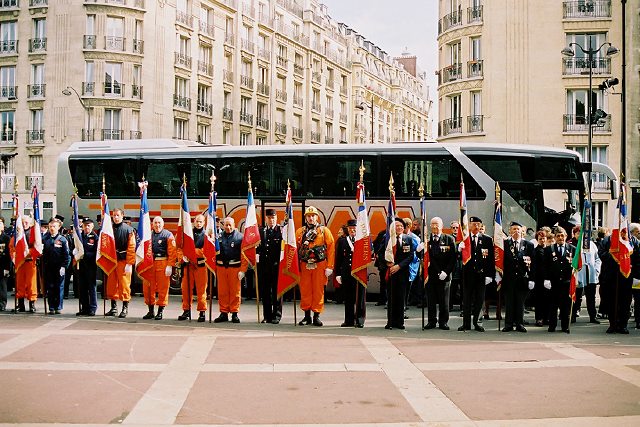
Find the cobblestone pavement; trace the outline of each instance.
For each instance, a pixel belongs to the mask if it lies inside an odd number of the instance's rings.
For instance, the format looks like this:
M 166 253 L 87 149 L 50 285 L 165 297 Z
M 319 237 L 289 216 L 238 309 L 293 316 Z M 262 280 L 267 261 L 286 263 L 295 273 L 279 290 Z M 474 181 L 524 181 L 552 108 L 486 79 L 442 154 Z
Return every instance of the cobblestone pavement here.
M 75 300 L 68 300 L 63 315 L 0 313 L 0 425 L 206 425 L 348 425 L 409 426 L 432 425 L 469 426 L 509 425 L 530 426 L 640 425 L 640 331 L 631 329 L 631 335 L 605 335 L 606 325 L 591 325 L 581 316 L 569 335 L 531 326 L 528 333 L 498 333 L 496 320 L 485 321 L 486 333 L 456 331 L 462 320 L 453 312 L 450 331 L 420 329 L 420 309 L 410 308 L 406 331 L 383 329 L 387 317 L 384 308 L 369 304 L 365 329 L 341 328 L 343 306 L 327 303 L 323 327 L 293 326 L 293 305 L 286 304 L 281 325 L 258 324 L 255 301 L 243 302 L 240 324 L 178 321 L 179 297 L 172 296 L 163 321 L 140 320 L 146 311 L 141 298 L 133 299 L 128 319 L 75 317 Z

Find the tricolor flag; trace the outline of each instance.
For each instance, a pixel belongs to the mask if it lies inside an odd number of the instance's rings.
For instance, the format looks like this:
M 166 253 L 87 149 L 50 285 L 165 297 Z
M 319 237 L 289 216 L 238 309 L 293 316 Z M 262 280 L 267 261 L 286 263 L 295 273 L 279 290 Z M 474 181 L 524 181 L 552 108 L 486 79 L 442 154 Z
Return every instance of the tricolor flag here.
M 620 272 L 624 277 L 628 278 L 631 273 L 631 262 L 630 257 L 633 250 L 630 244 L 629 240 L 622 240 L 622 230 L 626 229 L 628 234 L 629 228 L 629 223 L 627 215 L 627 210 L 625 188 L 625 184 L 621 181 L 620 188 L 620 194 L 617 207 L 619 213 L 618 218 L 618 227 L 613 229 L 611 237 L 610 252 L 612 256 L 619 265 Z
M 114 234 L 108 203 L 107 195 L 105 193 L 101 193 L 101 215 L 102 221 L 101 230 L 99 236 L 96 257 L 96 263 L 103 271 L 107 275 L 111 274 L 117 265 L 117 258 Z
M 496 181 L 496 205 L 494 217 L 494 233 L 493 237 L 495 266 L 496 272 L 500 274 L 500 278 L 503 274 L 504 262 L 504 234 L 502 224 L 502 216 L 499 184 Z M 497 290 L 501 290 L 502 280 L 497 283 Z
M 37 188 L 34 184 L 32 191 L 33 208 L 34 220 L 34 226 L 31 227 L 30 237 L 28 238 L 29 242 L 32 246 L 31 250 L 32 258 L 37 258 L 41 256 L 43 252 L 42 234 L 40 228 L 41 222 L 39 204 L 39 193 Z
M 420 200 L 420 207 L 422 228 L 422 232 L 424 244 L 423 261 L 423 269 L 424 285 L 426 286 L 429 276 L 428 270 L 430 263 L 430 255 L 429 250 L 430 240 L 427 233 L 425 232 L 426 216 L 426 206 L 424 196 L 422 196 Z
M 467 212 L 467 207 L 466 194 L 463 181 L 461 176 L 460 193 L 460 226 L 458 230 L 459 238 L 457 239 L 464 243 L 464 247 L 461 252 L 463 265 L 465 265 L 471 258 L 471 241 L 469 231 L 469 224 Z
M 212 273 L 216 273 L 216 256 L 219 250 L 219 243 L 217 237 L 217 223 L 216 212 L 217 208 L 216 197 L 216 193 L 212 191 L 209 197 L 209 204 L 206 217 L 205 236 L 203 251 L 205 260 L 205 264 Z
M 356 195 L 356 199 L 358 204 L 358 208 L 356 230 L 355 240 L 352 257 L 352 265 L 351 274 L 358 282 L 367 288 L 368 280 L 367 266 L 372 262 L 372 251 L 370 231 L 365 198 L 365 187 L 363 182 L 359 182 L 357 186 Z
M 241 250 L 243 257 L 247 259 L 249 265 L 254 266 L 256 263 L 256 248 L 260 243 L 260 235 L 257 220 L 254 200 L 251 188 L 249 188 L 245 223 L 244 227 L 243 238 L 241 246 Z
M 16 219 L 14 237 L 14 252 L 12 260 L 15 266 L 16 271 L 23 265 L 29 253 L 29 249 L 23 225 L 22 216 L 20 207 L 18 194 L 14 194 L 13 199 L 14 212 Z
M 181 206 L 176 242 L 177 247 L 181 249 L 184 256 L 188 258 L 189 262 L 193 265 L 197 265 L 197 258 L 192 224 L 188 205 L 186 181 L 181 187 Z
M 290 289 L 296 286 L 299 282 L 300 277 L 300 273 L 296 237 L 295 232 L 296 230 L 293 217 L 293 208 L 291 191 L 289 187 L 286 197 L 286 210 L 285 223 L 282 230 L 282 237 L 278 279 L 277 290 L 278 300 Z
M 136 270 L 139 276 L 148 281 L 153 278 L 153 258 L 151 236 L 151 226 L 147 196 L 147 181 L 138 182 L 141 197 L 138 230 L 139 242 L 136 251 Z
M 581 225 L 579 236 L 576 245 L 576 251 L 573 256 L 572 261 L 572 274 L 570 282 L 569 295 L 572 301 L 575 302 L 576 300 L 576 290 L 578 279 L 578 273 L 582 268 L 583 265 L 582 248 L 584 237 L 585 223 L 586 213 L 590 207 L 590 202 L 586 199 L 584 206 L 582 214 Z
M 397 238 L 395 227 L 395 218 L 396 206 L 395 193 L 392 189 L 390 193 L 390 198 L 387 211 L 387 231 L 385 237 L 386 246 L 385 251 L 385 261 L 392 263 L 396 262 L 395 261 L 395 253 Z
M 71 200 L 72 213 L 73 229 L 73 239 L 75 250 L 75 254 L 73 258 L 74 265 L 78 261 L 83 258 L 84 254 L 84 249 L 82 241 L 80 234 L 81 233 L 80 224 L 78 216 L 78 212 L 77 193 L 73 193 Z

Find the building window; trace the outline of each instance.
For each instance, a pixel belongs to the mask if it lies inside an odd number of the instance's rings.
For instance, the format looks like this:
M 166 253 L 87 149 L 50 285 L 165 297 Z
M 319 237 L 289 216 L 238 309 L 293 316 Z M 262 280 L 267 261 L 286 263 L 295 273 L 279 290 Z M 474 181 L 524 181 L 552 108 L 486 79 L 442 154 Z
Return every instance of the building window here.
M 567 91 L 567 113 L 565 116 L 563 131 L 588 131 L 588 116 L 587 112 L 588 96 L 588 90 L 582 89 L 571 89 Z M 607 109 L 602 105 L 604 99 L 600 91 L 592 91 L 591 96 L 591 107 L 592 115 L 598 108 Z M 599 130 L 594 125 L 594 132 Z
M 14 145 L 16 142 L 15 136 L 14 121 L 15 111 L 2 111 L 0 114 L 0 124 L 1 128 L 0 139 L 0 144 Z
M 105 49 L 108 50 L 125 51 L 124 36 L 124 19 L 117 17 L 107 17 L 106 33 L 105 42 Z
M 114 96 L 122 96 L 122 63 L 105 62 L 105 68 L 104 94 Z
M 175 139 L 184 140 L 188 139 L 188 120 L 180 119 L 175 117 L 174 122 L 174 137 Z
M 31 155 L 29 156 L 30 168 L 30 174 L 33 175 L 42 175 L 43 173 L 43 156 L 41 155 Z
M 104 109 L 103 132 L 102 139 L 107 140 L 122 139 L 121 130 L 121 110 L 117 109 Z
M 258 136 L 260 137 L 256 137 L 256 145 L 267 145 L 266 142 L 266 137 L 262 136 Z
M 210 138 L 210 126 L 206 124 L 199 123 L 197 129 L 197 142 L 203 144 L 209 144 L 211 143 Z
M 12 100 L 17 98 L 17 92 L 15 82 L 15 74 L 16 66 L 5 66 L 0 68 L 0 98 L 5 99 Z
M 608 146 L 592 146 L 591 157 L 592 162 L 607 164 L 608 160 Z M 596 191 L 609 191 L 609 181 L 606 176 L 606 175 L 598 173 L 592 173 L 592 189 Z M 576 146 L 567 148 L 577 152 L 581 155 L 583 161 L 586 162 L 588 158 L 587 153 L 587 146 Z
M 17 53 L 16 25 L 16 21 L 6 21 L 0 23 L 0 54 L 6 54 Z
M 250 145 L 250 134 L 248 133 L 241 132 L 240 135 L 240 140 L 239 145 L 244 146 Z
M 45 97 L 45 68 L 44 64 L 33 64 L 31 68 L 32 69 L 31 82 L 29 89 L 28 97 Z
M 49 202 L 45 201 L 41 203 L 43 207 L 42 214 L 42 218 L 46 219 L 51 218 L 52 218 L 54 214 L 53 211 L 53 202 Z
M 605 218 L 607 210 L 607 202 L 601 201 L 594 201 L 592 205 L 592 220 L 594 227 L 604 227 L 607 223 L 606 218 Z
M 231 131 L 228 129 L 223 129 L 222 142 L 226 145 L 231 145 Z

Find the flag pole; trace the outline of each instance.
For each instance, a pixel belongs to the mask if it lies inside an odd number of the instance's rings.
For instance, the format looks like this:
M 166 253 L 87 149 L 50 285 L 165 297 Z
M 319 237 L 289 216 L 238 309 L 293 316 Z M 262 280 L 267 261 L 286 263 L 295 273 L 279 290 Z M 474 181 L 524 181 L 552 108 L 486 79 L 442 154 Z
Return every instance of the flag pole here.
M 79 220 L 77 217 L 77 188 L 74 184 L 74 193 L 72 197 L 73 202 L 75 206 L 73 214 L 76 218 L 76 221 L 72 220 L 74 227 L 74 233 L 79 233 L 75 226 L 77 222 L 79 226 Z M 75 265 L 76 271 L 76 277 L 80 276 L 79 275 L 80 267 L 80 263 L 81 259 L 77 260 Z M 78 294 L 78 303 L 79 313 L 82 309 L 81 299 Z M 74 279 L 75 288 L 80 292 L 80 283 L 75 283 Z M 75 258 L 72 252 L 71 256 Z
M 189 263 L 184 264 L 183 260 L 177 260 L 177 265 L 182 265 L 182 270 L 186 269 L 186 278 L 188 290 L 189 314 L 189 324 L 191 320 L 192 295 L 192 285 L 190 281 L 190 272 Z M 180 213 L 182 221 L 182 243 L 184 248 L 184 226 L 185 222 L 183 218 L 182 220 L 183 211 L 182 208 Z M 186 192 L 187 188 L 186 173 L 183 173 L 183 191 Z M 182 196 L 181 198 L 181 205 L 182 203 Z
M 388 303 L 387 314 L 388 324 L 391 330 L 393 323 L 393 291 L 391 288 L 391 276 L 389 272 L 390 266 L 387 266 L 388 281 L 387 285 L 388 297 Z M 390 200 L 392 200 L 394 195 L 394 185 L 393 174 L 391 170 L 390 174 L 389 185 Z M 392 223 L 395 228 L 395 218 L 391 218 Z M 393 210 L 393 203 L 391 206 Z M 395 214 L 395 208 L 394 210 L 394 216 Z M 388 226 L 391 227 L 391 225 Z
M 294 286 L 291 290 L 293 294 L 293 310 L 294 322 L 294 326 L 298 326 L 297 317 L 297 313 L 296 309 L 297 304 L 296 291 L 296 286 Z M 293 204 L 292 200 L 288 202 L 290 205 L 285 207 L 291 209 L 292 217 L 293 219 Z M 287 194 L 289 194 L 290 188 L 290 179 L 288 179 L 287 182 Z M 285 224 L 287 224 L 289 220 L 288 215 L 285 221 Z M 284 300 L 284 292 L 283 295 L 282 300 Z M 298 286 L 299 288 L 299 284 L 298 282 Z
M 260 323 L 260 314 L 259 291 L 257 269 L 257 261 L 256 265 L 252 266 L 254 278 L 256 297 L 257 322 Z M 248 172 L 248 189 L 252 194 L 252 184 L 250 172 Z M 254 206 L 253 208 L 255 212 L 255 198 L 254 201 Z M 246 221 L 245 224 L 246 227 Z
M 616 282 L 614 304 L 613 323 L 609 320 L 610 326 L 612 326 L 617 330 L 618 303 L 621 269 L 621 260 L 618 264 L 618 270 L 616 273 Z M 622 220 L 622 204 L 626 203 L 625 198 L 626 194 L 625 193 L 624 174 L 620 173 L 620 200 L 618 208 L 618 229 L 620 229 Z M 621 235 L 618 233 L 618 239 L 622 239 Z M 609 317 L 612 315 L 609 313 Z M 629 233 L 629 230 L 626 231 Z
M 17 228 L 17 222 L 19 218 L 18 214 L 20 207 L 19 208 L 18 187 L 18 178 L 16 175 L 14 185 L 14 195 L 13 199 L 14 203 L 14 215 L 16 219 L 16 224 L 14 224 L 14 249 L 17 245 L 17 242 L 15 229 Z M 18 307 L 17 284 L 17 272 L 14 272 L 14 313 L 18 314 Z M 45 315 L 46 313 L 46 305 L 45 307 Z
M 102 292 L 103 302 L 103 316 L 107 317 L 106 316 L 106 290 L 108 278 L 107 274 L 103 272 L 102 276 L 103 276 Z M 106 187 L 105 174 L 103 174 L 102 185 L 102 194 L 105 195 L 106 193 Z M 101 229 L 105 219 L 104 216 L 104 207 L 101 203 Z M 101 199 L 102 201 L 102 196 Z
M 355 303 L 356 307 L 358 306 L 359 302 L 359 292 L 360 284 L 356 279 L 355 284 Z M 361 165 L 359 168 L 359 172 L 360 178 L 359 183 L 362 184 L 363 182 L 365 168 L 364 167 L 363 160 L 361 160 Z M 366 304 L 366 294 L 365 296 L 365 306 Z M 355 322 L 358 322 L 357 318 Z M 358 191 L 357 189 L 356 192 Z M 358 311 L 357 309 L 356 312 Z
M 424 244 L 424 252 L 428 251 L 428 245 L 429 239 L 426 238 L 425 231 L 425 224 L 424 224 L 426 217 L 424 210 L 424 187 L 422 181 L 421 183 L 418 192 L 420 199 L 421 230 L 421 234 Z M 425 325 L 425 306 L 426 296 L 425 269 L 429 267 L 424 264 L 425 257 L 423 252 L 422 274 L 421 275 L 423 291 L 420 302 L 421 308 L 421 329 L 424 329 Z
M 209 316 L 209 323 L 212 323 L 212 308 L 213 300 L 214 284 L 215 276 L 212 271 L 208 270 L 208 275 L 209 300 L 209 308 L 208 306 Z M 214 187 L 216 178 L 215 175 L 215 167 L 213 167 L 212 172 L 210 179 L 211 185 L 211 196 L 214 197 Z M 213 233 L 217 235 L 217 224 L 213 223 Z M 218 237 L 215 235 L 214 239 Z
M 496 309 L 497 313 L 498 323 L 498 331 L 501 331 L 501 322 L 502 318 L 501 311 L 501 284 L 496 283 L 497 291 L 498 304 Z M 501 190 L 498 182 L 496 181 L 495 189 L 496 203 L 496 210 L 500 208 L 501 198 Z M 495 218 L 495 212 L 494 215 Z M 502 232 L 502 230 L 499 231 Z M 488 307 L 487 310 L 488 313 Z

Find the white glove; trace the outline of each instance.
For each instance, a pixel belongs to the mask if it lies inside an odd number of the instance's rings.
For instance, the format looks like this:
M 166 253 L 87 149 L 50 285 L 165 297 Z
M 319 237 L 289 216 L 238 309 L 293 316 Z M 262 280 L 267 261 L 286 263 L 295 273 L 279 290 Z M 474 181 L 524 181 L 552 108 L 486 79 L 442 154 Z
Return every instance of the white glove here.
M 635 288 L 640 286 L 640 279 L 636 278 L 633 278 L 632 283 L 632 287 L 634 287 Z M 5 270 L 5 277 L 8 277 L 8 272 L 9 271 Z
M 166 277 L 170 277 L 172 274 L 172 268 L 171 266 L 167 266 L 165 269 L 165 275 Z
M 126 264 L 124 268 L 124 272 L 127 273 L 132 273 L 132 265 L 130 264 Z
M 439 280 L 443 281 L 446 280 L 447 276 L 447 275 L 448 274 L 443 271 L 441 271 L 438 277 L 439 279 Z
M 187 256 L 183 256 L 183 262 L 187 263 L 189 262 L 189 258 Z
M 237 275 L 238 279 L 238 280 L 242 280 L 245 276 L 245 273 L 241 271 L 239 271 Z
M 65 275 L 65 271 L 66 271 L 65 267 L 61 267 L 59 271 L 60 276 L 64 276 Z
M 461 251 L 464 249 L 465 249 L 466 246 L 464 241 L 460 243 L 458 247 L 460 252 Z
M 256 254 L 255 258 L 255 262 L 258 263 L 259 261 L 259 254 Z
M 342 284 L 342 277 L 340 276 L 336 276 L 336 282 L 340 284 Z
M 500 283 L 502 279 L 501 273 L 497 272 L 496 271 L 495 278 L 496 283 Z
M 551 284 L 550 280 L 544 280 L 543 284 L 546 289 L 550 290 L 551 288 Z
M 325 271 L 325 275 L 327 278 L 330 277 L 333 272 L 333 270 L 328 268 L 326 268 Z
M 485 285 L 487 285 L 491 283 L 492 282 L 492 278 L 488 277 L 485 277 Z
M 417 246 L 416 251 L 416 252 L 420 252 L 424 250 L 425 246 L 423 242 L 422 242 Z
M 74 248 L 72 252 L 72 255 L 75 256 L 78 254 L 78 249 L 76 248 Z
M 3 271 L 4 277 L 9 277 L 10 272 L 8 271 L 10 270 L 5 270 Z
M 533 290 L 535 285 L 534 281 L 529 281 L 528 284 L 528 288 L 529 290 Z

